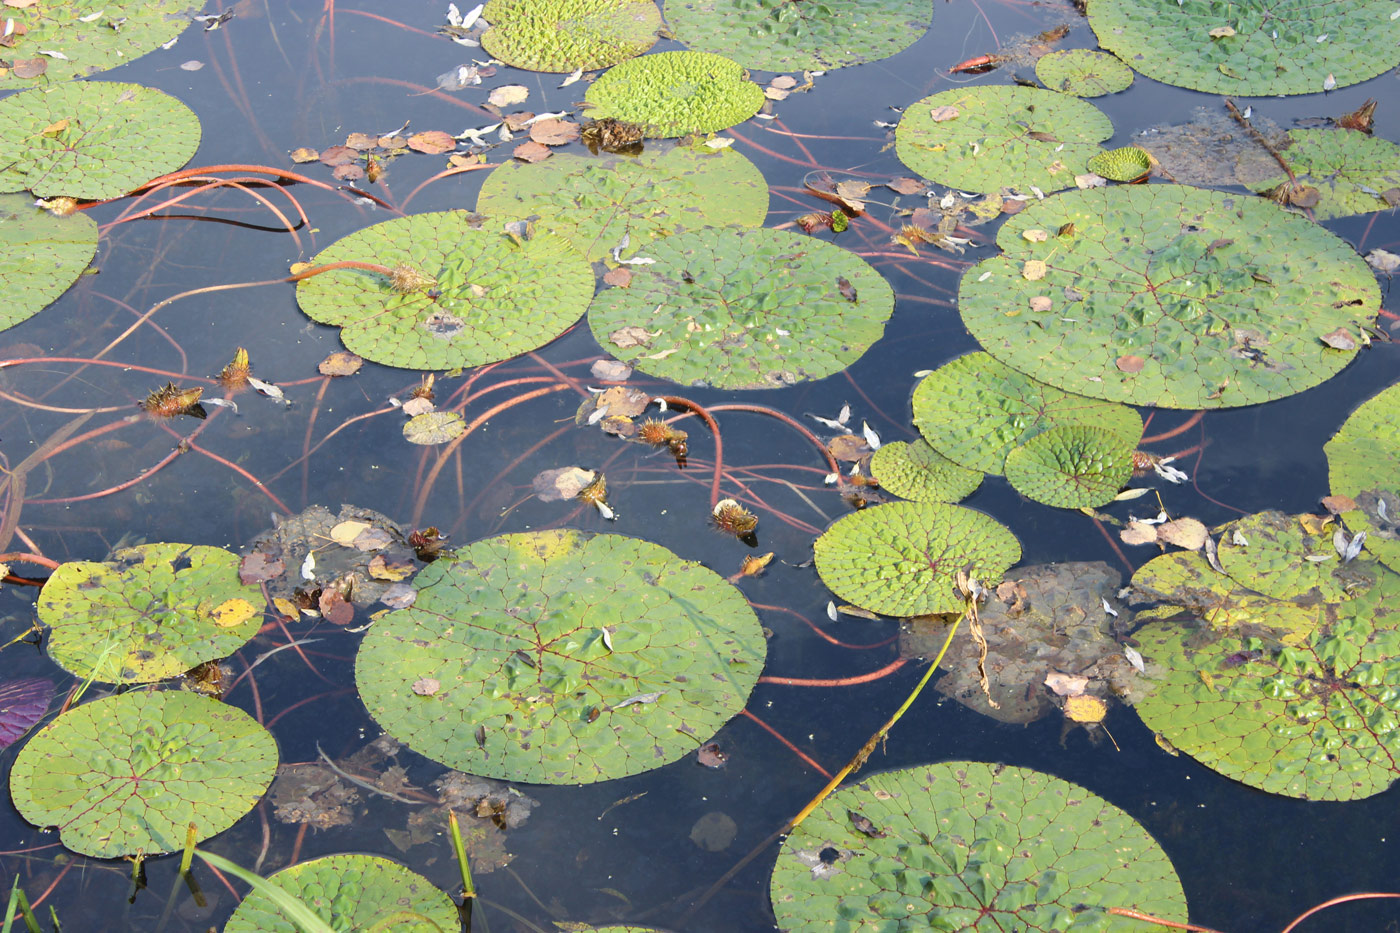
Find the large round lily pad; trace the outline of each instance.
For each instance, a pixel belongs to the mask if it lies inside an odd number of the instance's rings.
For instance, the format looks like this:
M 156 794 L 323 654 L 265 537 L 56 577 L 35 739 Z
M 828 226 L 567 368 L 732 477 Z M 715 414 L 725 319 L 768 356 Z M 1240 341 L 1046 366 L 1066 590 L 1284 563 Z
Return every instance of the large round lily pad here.
M 1382 391 L 1357 408 L 1324 447 L 1328 462 L 1331 493 L 1351 497 L 1357 507 L 1343 514 L 1349 529 L 1366 532 L 1365 549 L 1394 570 L 1400 571 L 1400 383 Z
M 1187 920 L 1185 896 L 1169 859 L 1149 834 L 1126 813 L 1089 791 L 1045 773 L 997 764 L 956 761 L 872 775 L 833 794 L 785 839 L 772 875 L 770 894 L 780 929 L 798 931 L 964 930 L 991 933 L 1013 930 L 1086 930 L 1136 933 L 1144 928 L 1142 921 L 1107 913 L 1106 907 L 1126 908 L 1170 920 Z
M 815 564 L 824 584 L 844 600 L 883 615 L 898 616 L 961 612 L 966 604 L 954 587 L 955 574 L 962 569 L 985 585 L 994 585 L 1005 571 L 1019 560 L 1021 552 L 1016 536 L 991 517 L 965 507 L 933 502 L 899 502 L 874 506 L 843 517 L 828 528 L 815 542 Z
M 24 818 L 40 827 L 58 827 L 63 844 L 73 851 L 103 859 L 138 854 L 149 856 L 179 850 L 185 845 L 189 824 L 194 823 L 197 841 L 207 839 L 225 830 L 254 807 L 271 782 L 277 766 L 277 746 L 271 734 L 243 711 L 195 693 L 136 691 L 100 699 L 68 711 L 36 734 L 17 755 L 10 776 L 11 799 Z
M 460 928 L 457 910 L 451 898 L 420 875 L 386 858 L 363 854 L 335 854 L 292 865 L 266 879 L 294 896 L 333 929 L 406 933 L 442 933 Z M 280 908 L 266 895 L 254 890 L 242 901 L 223 929 L 225 933 L 301 933 L 301 927 L 285 917 Z
M 915 389 L 912 403 L 915 424 L 934 450 L 968 468 L 1000 475 L 1009 452 L 1050 427 L 1076 425 L 1097 427 L 1110 432 L 1124 443 L 1135 447 L 1142 434 L 1142 421 L 1137 412 L 1125 406 L 1070 394 L 1031 378 L 979 351 L 954 359 L 924 378 Z
M 658 240 L 644 251 L 654 264 L 635 266 L 630 287 L 600 291 L 589 308 L 589 323 L 598 342 L 613 355 L 647 373 L 676 382 L 733 389 L 768 388 L 835 374 L 851 364 L 881 337 L 894 305 L 893 291 L 881 275 L 853 252 L 785 230 L 703 229 Z
M 1125 90 L 1133 81 L 1133 71 L 1115 56 L 1086 49 L 1071 49 L 1050 52 L 1036 61 L 1036 76 L 1048 89 L 1081 97 L 1098 97 Z
M 31 5 L 6 4 L 2 18 L 15 20 L 14 43 L 4 48 L 4 59 L 16 63 L 30 63 L 30 67 L 0 74 L 0 91 L 41 82 L 51 84 L 75 77 L 83 77 L 127 63 L 165 44 L 180 34 L 203 5 L 203 0 L 118 0 L 96 3 L 89 0 L 49 0 Z M 60 53 L 56 55 L 42 55 L 40 51 Z
M 742 66 L 729 58 L 702 52 L 672 51 L 652 54 L 621 63 L 602 75 L 587 91 L 588 115 L 596 119 L 611 118 L 644 126 L 649 137 L 677 137 L 693 133 L 714 133 L 743 122 L 759 110 L 766 98 L 758 85 L 748 79 Z
M 1310 129 L 1289 130 L 1283 154 L 1293 172 L 1298 185 L 1314 188 L 1318 193 L 1318 201 L 1311 208 L 1313 218 L 1320 221 L 1340 217 L 1392 209 L 1400 205 L 1400 145 L 1353 130 Z M 1253 186 L 1256 191 L 1267 192 L 1290 181 L 1280 173 Z
M 514 161 L 500 165 L 489 174 L 479 196 L 476 210 L 494 218 L 538 216 L 537 227 L 563 236 L 590 260 L 602 259 L 627 239 L 621 257 L 648 256 L 646 246 L 654 239 L 707 226 L 760 226 L 768 208 L 768 189 L 762 174 L 745 156 L 730 149 L 648 148 L 635 157 L 609 153 L 596 156 L 561 154 L 535 164 Z
M 1111 431 L 1100 427 L 1077 425 L 1062 425 L 1049 428 L 1007 454 L 1004 474 L 1015 489 L 1032 500 L 1063 508 L 1091 508 L 1112 501 L 1131 476 L 1133 445 Z
M 653 0 L 489 0 L 481 16 L 492 25 L 481 38 L 483 49 L 491 56 L 513 66 L 533 71 L 560 72 L 608 67 L 646 52 L 655 44 L 662 17 Z
M 1375 319 L 1380 295 L 1372 273 L 1350 245 L 1320 227 L 1265 200 L 1176 185 L 1150 185 L 1074 191 L 1033 203 L 1010 219 L 997 234 L 1002 253 L 968 270 L 961 279 L 959 303 L 964 322 L 990 355 L 1035 378 L 1069 391 L 1106 399 L 1171 408 L 1221 408 L 1248 405 L 1301 392 L 1330 378 L 1350 361 L 1354 352 L 1331 348 L 1320 339 L 1340 328 L 1356 333 Z
M 1369 578 L 1356 572 L 1361 565 L 1346 565 L 1336 551 L 1330 528 L 1317 535 L 1305 529 L 1300 521 L 1314 516 L 1292 516 L 1276 511 L 1266 511 L 1241 518 L 1225 526 L 1220 536 L 1218 560 L 1228 575 L 1242 585 L 1272 598 L 1286 600 L 1308 597 L 1310 601 L 1336 602 L 1349 598 L 1356 590 L 1369 588 Z
M 356 681 L 369 712 L 386 730 L 421 754 L 468 773 L 536 783 L 586 783 L 640 773 L 677 760 L 703 742 L 742 709 L 762 667 L 766 648 L 757 618 L 739 591 L 707 568 L 682 559 L 658 545 L 621 536 L 549 531 L 487 538 L 437 560 L 414 579 L 420 593 L 413 607 L 384 616 L 367 633 L 356 660 Z
M 960 466 L 936 451 L 923 440 L 912 442 L 893 442 L 882 445 L 872 456 L 870 467 L 872 474 L 884 489 L 902 498 L 918 501 L 957 502 L 974 492 L 982 481 L 983 472 Z
M 1400 23 L 1393 0 L 1238 0 L 1227 5 L 1207 0 L 1094 0 L 1089 9 L 1089 21 L 1101 45 L 1147 76 L 1166 83 L 1217 94 L 1254 96 L 1315 93 L 1364 81 L 1400 63 Z
M 28 190 L 41 197 L 63 196 L 81 199 L 117 198 L 152 178 L 180 168 L 196 153 L 202 135 L 196 114 L 173 96 L 140 85 L 111 82 L 70 82 L 19 93 L 0 101 L 0 192 Z
M 40 621 L 51 628 L 47 649 L 55 662 L 78 677 L 113 683 L 148 683 L 176 677 L 201 663 L 231 655 L 259 630 L 263 600 L 258 588 L 239 583 L 239 557 L 216 547 L 161 543 L 117 550 L 107 562 L 68 562 L 57 568 L 43 588 L 36 604 Z
M 31 317 L 63 294 L 81 274 L 96 253 L 98 235 L 97 224 L 84 213 L 60 217 L 34 206 L 32 197 L 16 194 L 0 195 L 0 330 L 11 327 Z
M 317 322 L 342 327 L 341 338 L 347 348 L 366 359 L 392 366 L 424 370 L 475 366 L 511 358 L 549 343 L 582 315 L 593 292 L 594 276 L 586 260 L 563 238 L 545 231 L 522 243 L 491 229 L 477 229 L 466 212 L 438 212 L 388 220 L 344 237 L 316 255 L 315 265 L 348 260 L 375 263 L 393 269 L 403 265 L 432 280 L 427 286 L 398 291 L 387 276 L 349 268 L 319 274 L 299 282 L 296 299 L 303 311 Z
M 1108 117 L 1087 101 L 1052 91 L 1014 86 L 983 86 L 944 91 L 909 105 L 896 130 L 896 153 L 900 161 L 918 174 L 943 184 L 969 191 L 994 193 L 1007 189 L 1030 195 L 1033 187 L 1045 193 L 1071 187 L 1087 161 L 1114 132 Z
M 823 0 L 819 2 L 736 2 L 731 0 L 672 0 L 666 4 L 667 21 L 677 39 L 693 49 L 724 54 L 751 68 L 779 72 L 837 68 L 886 58 L 900 52 L 918 40 L 927 30 L 934 10 L 930 0 Z

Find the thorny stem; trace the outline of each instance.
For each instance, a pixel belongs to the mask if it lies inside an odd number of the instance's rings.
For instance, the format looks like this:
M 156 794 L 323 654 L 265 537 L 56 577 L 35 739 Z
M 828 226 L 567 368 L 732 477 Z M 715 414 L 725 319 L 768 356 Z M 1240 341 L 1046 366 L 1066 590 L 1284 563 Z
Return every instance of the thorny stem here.
M 755 715 L 747 709 L 740 710 L 740 714 L 751 720 L 757 725 L 774 737 L 789 750 L 824 777 L 831 778 L 831 774 L 824 768 L 773 727 Z
M 1305 912 L 1290 923 L 1281 933 L 1291 933 L 1301 923 L 1309 917 L 1322 910 L 1348 901 L 1367 899 L 1379 899 L 1400 898 L 1400 893 L 1384 892 L 1361 892 L 1337 897 L 1317 905 Z
M 1147 922 L 1171 928 L 1192 931 L 1196 933 L 1219 933 L 1211 928 L 1185 923 L 1171 921 L 1127 908 L 1109 907 L 1105 909 L 1107 913 Z
M 1291 184 L 1297 184 L 1297 179 L 1289 164 L 1280 153 L 1250 122 L 1238 109 L 1232 100 L 1226 98 L 1224 102 L 1228 112 L 1251 136 L 1258 143 L 1275 159 L 1287 176 Z
M 8 552 L 0 555 L 0 564 L 14 562 L 22 562 L 46 567 L 50 569 L 57 569 L 61 564 L 50 558 L 35 554 L 24 552 Z
M 838 687 L 853 686 L 878 680 L 896 672 L 908 663 L 908 658 L 899 658 L 879 669 L 864 674 L 838 678 L 796 678 L 770 675 L 760 676 L 758 683 L 764 683 L 791 686 L 822 687 Z
M 783 412 L 764 406 L 746 403 L 728 403 L 709 407 L 711 411 L 741 411 L 766 415 L 781 421 L 791 427 L 813 444 L 826 460 L 831 472 L 840 476 L 840 468 L 835 459 L 826 446 L 805 426 Z
M 711 485 L 710 506 L 714 507 L 720 499 L 720 488 L 723 470 L 722 455 L 722 437 L 718 426 L 713 417 L 705 407 L 683 397 L 675 396 L 660 396 L 666 404 L 687 409 L 702 419 L 713 436 L 715 453 L 713 477 Z

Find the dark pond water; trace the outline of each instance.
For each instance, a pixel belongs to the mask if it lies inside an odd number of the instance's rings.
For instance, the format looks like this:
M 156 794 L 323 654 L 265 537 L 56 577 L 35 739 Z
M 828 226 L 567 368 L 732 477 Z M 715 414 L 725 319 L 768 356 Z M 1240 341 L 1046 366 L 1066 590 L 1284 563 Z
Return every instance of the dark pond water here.
M 290 406 L 244 396 L 239 417 L 222 410 L 199 427 L 193 449 L 146 476 L 197 424 L 136 419 L 51 460 L 30 478 L 20 528 L 52 559 L 100 559 L 120 541 L 185 541 L 240 549 L 271 524 L 271 513 L 347 502 L 378 509 L 406 526 L 439 525 L 459 544 L 500 532 L 557 526 L 603 529 L 601 518 L 524 498 L 536 471 L 563 465 L 607 466 L 618 532 L 645 537 L 728 575 L 737 569 L 743 546 L 698 529 L 707 509 L 708 441 L 693 427 L 691 471 L 583 429 L 554 434 L 580 401 L 572 391 L 546 395 L 491 418 L 430 486 L 425 479 L 436 453 L 407 445 L 383 400 L 413 388 L 421 374 L 369 364 L 354 378 L 325 382 L 315 365 L 339 346 L 337 330 L 308 323 L 287 284 L 213 292 L 177 301 L 107 350 L 146 308 L 184 289 L 275 279 L 340 236 L 396 214 L 382 207 L 301 184 L 290 189 L 312 221 L 290 236 L 259 203 L 237 190 L 206 191 L 150 220 L 117 224 L 124 202 L 92 210 L 104 233 L 95 269 L 54 306 L 0 336 L 0 356 L 37 361 L 0 370 L 0 449 L 12 466 L 78 413 L 98 408 L 87 428 L 120 421 L 167 376 L 121 367 L 83 366 L 50 358 L 96 358 L 200 377 L 218 372 L 239 345 L 249 349 L 258 375 L 284 386 Z M 1302 802 L 1253 791 L 1161 749 L 1131 710 L 1116 709 L 1107 720 L 1118 746 L 1050 718 L 1026 726 L 999 724 L 928 692 L 870 761 L 870 770 L 963 758 L 1031 766 L 1081 784 L 1122 808 L 1155 835 L 1181 875 L 1194 922 L 1228 931 L 1277 931 L 1311 905 L 1350 892 L 1395 889 L 1400 876 L 1398 790 L 1348 804 Z M 583 787 L 522 787 L 540 806 L 503 840 L 510 864 L 477 876 L 490 930 L 551 930 L 557 921 L 632 922 L 690 930 L 760 931 L 774 927 L 766 889 L 777 846 L 771 846 L 692 912 L 693 903 L 820 789 L 826 779 L 747 716 L 719 733 L 727 767 L 700 768 L 693 756 L 645 775 Z M 243 163 L 288 167 L 290 149 L 340 144 L 348 132 L 476 128 L 496 121 L 478 108 L 494 85 L 525 84 L 534 111 L 576 109 L 585 85 L 559 89 L 560 77 L 502 70 L 478 89 L 434 93 L 435 76 L 483 54 L 435 36 L 446 4 L 244 0 L 235 19 L 216 32 L 186 31 L 177 45 L 104 76 L 154 86 L 180 97 L 200 115 L 205 137 L 192 166 Z M 747 122 L 730 133 L 772 186 L 769 227 L 824 206 L 799 190 L 810 171 L 881 181 L 910 174 L 894 158 L 890 130 L 900 108 L 950 86 L 1006 83 L 1031 67 L 950 77 L 949 65 L 1067 21 L 1073 27 L 1061 47 L 1095 47 L 1092 33 L 1065 3 L 959 0 L 938 4 L 932 31 L 896 58 L 830 73 L 773 108 L 779 120 Z M 807 562 L 813 533 L 847 511 L 802 439 L 756 417 L 730 413 L 722 419 L 726 455 L 763 499 L 761 545 L 783 561 L 741 586 L 770 630 L 768 676 L 844 679 L 889 665 L 896 647 L 842 648 L 888 641 L 897 623 L 825 619 L 828 594 Z M 1154 451 L 1182 451 L 1194 484 L 1164 491 L 1169 509 L 1214 524 L 1257 509 L 1309 510 L 1328 489 L 1322 445 L 1356 405 L 1396 379 L 1396 347 L 1380 341 L 1336 378 L 1298 397 L 1206 417 Z M 875 222 L 858 221 L 835 242 L 868 258 L 894 286 L 899 301 L 885 338 L 844 374 L 774 392 L 686 391 L 699 402 L 758 401 L 794 415 L 833 415 L 846 401 L 888 440 L 913 439 L 909 402 L 915 374 L 976 348 L 952 305 L 960 270 L 993 251 L 987 226 L 967 254 L 906 255 Z M 199 931 L 222 926 L 237 899 L 208 873 L 198 874 L 209 906 L 197 907 L 177 877 L 175 856 L 146 862 L 146 887 L 132 894 L 129 864 L 73 857 L 7 806 L 0 807 L 0 880 L 55 908 L 65 930 Z M 291 650 L 270 657 L 226 696 L 272 728 L 285 764 L 349 755 L 380 733 L 354 695 L 352 661 L 360 636 L 320 621 L 295 627 L 316 674 Z M 346 850 L 386 854 L 454 890 L 455 864 L 441 836 L 401 852 L 385 831 L 403 831 L 414 807 L 371 795 L 350 825 L 307 831 L 279 822 L 267 801 L 207 847 L 267 874 L 293 861 Z M 830 772 L 843 765 L 920 677 L 913 664 L 872 682 L 834 688 L 760 683 L 747 710 Z M 968 503 L 1007 524 L 1022 541 L 1025 563 L 1098 559 L 1130 571 L 1089 518 L 1024 501 L 1003 480 L 990 477 Z M 473 207 L 484 171 L 435 180 L 443 157 L 413 154 L 394 161 L 373 194 L 407 213 Z M 1222 111 L 1221 99 L 1138 79 L 1129 91 L 1095 102 L 1113 119 L 1118 146 L 1146 128 Z M 1375 135 L 1400 140 L 1395 73 L 1321 97 L 1239 101 L 1276 123 L 1352 110 L 1370 96 L 1382 100 Z M 501 385 L 464 408 L 468 420 L 553 376 L 543 362 L 525 357 L 482 374 L 439 375 L 439 397 Z M 1370 901 L 1332 909 L 1305 930 L 1400 930 L 1400 908 Z M 1386 213 L 1327 224 L 1359 249 L 1400 249 L 1400 222 Z M 601 350 L 582 326 L 540 351 L 545 362 L 583 381 Z M 33 619 L 33 589 L 7 586 L 0 594 L 0 639 L 18 637 Z M 3 676 L 61 676 L 41 652 L 21 642 L 0 653 Z M 727 814 L 737 831 L 719 852 L 692 841 L 692 827 L 711 813 Z M 287 638 L 274 629 L 229 661 L 235 673 Z M 425 788 L 445 769 L 404 750 L 409 781 Z M 1157 412 L 1148 435 L 1183 424 L 1190 413 Z M 872 205 L 871 217 L 887 223 L 893 209 Z M 312 163 L 305 172 L 330 182 L 329 169 Z

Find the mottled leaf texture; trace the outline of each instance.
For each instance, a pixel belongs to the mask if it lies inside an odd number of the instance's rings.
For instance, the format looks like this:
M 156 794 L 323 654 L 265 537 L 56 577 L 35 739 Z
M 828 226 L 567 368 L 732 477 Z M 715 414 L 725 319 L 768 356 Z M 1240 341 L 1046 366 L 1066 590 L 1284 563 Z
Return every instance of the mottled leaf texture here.
M 527 70 L 558 73 L 605 68 L 644 53 L 655 44 L 662 15 L 653 0 L 489 0 L 481 16 L 492 26 L 481 38 L 483 49 L 491 56 L 513 66 Z
M 693 133 L 714 133 L 745 121 L 758 111 L 766 98 L 758 85 L 746 78 L 745 68 L 729 58 L 702 52 L 668 51 L 631 59 L 605 72 L 585 93 L 591 118 L 611 118 L 644 126 L 649 137 L 677 137 Z

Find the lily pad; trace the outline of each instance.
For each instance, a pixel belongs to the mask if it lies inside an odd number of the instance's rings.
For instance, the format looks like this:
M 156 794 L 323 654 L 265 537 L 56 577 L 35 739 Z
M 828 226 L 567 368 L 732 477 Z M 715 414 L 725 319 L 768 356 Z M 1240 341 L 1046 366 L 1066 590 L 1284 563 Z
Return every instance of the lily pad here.
M 1244 517 L 1225 526 L 1220 536 L 1218 559 L 1227 574 L 1242 585 L 1270 597 L 1283 600 L 1308 597 L 1308 601 L 1336 602 L 1347 599 L 1357 590 L 1370 588 L 1370 577 L 1360 572 L 1360 565 L 1343 563 L 1334 546 L 1330 528 L 1324 536 L 1307 533 L 1298 518 L 1276 511 L 1267 511 Z
M 70 710 L 38 732 L 17 754 L 10 776 L 11 799 L 23 817 L 39 827 L 57 827 L 66 848 L 101 859 L 140 854 L 150 856 L 182 849 L 191 823 L 198 842 L 224 831 L 252 809 L 270 784 L 277 766 L 277 746 L 271 734 L 243 711 L 189 691 L 135 691 L 103 698 Z
M 892 289 L 879 273 L 853 253 L 806 236 L 775 229 L 700 229 L 655 241 L 645 252 L 655 263 L 635 267 L 630 286 L 599 292 L 589 309 L 589 323 L 598 342 L 611 354 L 646 373 L 680 383 L 735 389 L 768 388 L 836 374 L 854 362 L 881 336 L 895 303 Z
M 893 442 L 882 445 L 871 458 L 870 471 L 884 489 L 902 498 L 917 501 L 956 502 L 970 495 L 981 483 L 984 473 L 960 466 L 936 451 L 923 440 L 912 442 Z
M 742 709 L 764 663 L 765 645 L 759 621 L 738 590 L 711 571 L 654 544 L 621 536 L 548 531 L 488 538 L 439 559 L 416 577 L 419 595 L 413 607 L 385 615 L 368 632 L 356 659 L 356 681 L 366 706 L 380 725 L 421 754 L 469 773 L 537 783 L 585 783 L 640 773 L 682 758 Z M 413 685 L 426 677 L 439 682 L 432 694 L 415 693 Z
M 1125 444 L 1121 436 L 1103 428 L 1078 425 L 1063 425 L 1051 427 L 1010 452 L 1005 459 L 1005 475 L 1015 489 L 1032 500 L 1061 508 L 1091 508 L 1112 501 L 1131 476 L 1133 444 Z
M 67 197 L 92 200 L 120 197 L 150 179 L 182 167 L 195 154 L 202 136 L 196 114 L 174 97 L 154 89 L 126 83 L 84 81 L 37 88 L 0 100 L 0 192 L 29 191 L 40 197 Z
M 1008 452 L 1055 425 L 1093 426 L 1111 432 L 1118 441 L 1135 447 L 1142 434 L 1142 420 L 1135 410 L 1120 405 L 1070 394 L 1031 378 L 979 351 L 959 357 L 936 370 L 920 382 L 913 393 L 914 422 L 930 445 L 939 453 L 968 468 L 994 474 L 1002 473 Z
M 1396 7 L 1392 0 L 1334 0 L 1322 5 L 1304 0 L 1242 0 L 1226 5 L 1205 0 L 1093 0 L 1088 20 L 1103 48 L 1122 58 L 1140 72 L 1165 83 L 1217 94 L 1256 96 L 1314 93 L 1334 87 L 1344 87 L 1376 76 L 1400 63 L 1400 19 L 1391 17 Z
M 1320 199 L 1311 209 L 1313 219 L 1320 221 L 1340 217 L 1392 209 L 1400 205 L 1400 147 L 1390 141 L 1369 136 L 1359 131 L 1324 129 L 1297 129 L 1289 131 L 1283 154 L 1293 171 L 1298 184 L 1314 188 L 1319 192 Z M 1256 191 L 1266 192 L 1290 181 L 1284 174 L 1278 174 L 1253 186 Z
M 521 217 L 538 215 L 537 226 L 563 236 L 591 261 L 603 258 L 626 240 L 628 245 L 620 251 L 621 258 L 645 257 L 647 244 L 660 237 L 691 231 L 703 226 L 760 226 L 768 209 L 768 189 L 762 174 L 747 158 L 731 149 L 649 148 L 634 157 L 604 152 L 597 156 L 559 154 L 546 161 L 532 164 L 515 161 L 500 165 L 489 174 L 479 196 L 476 210 L 491 217 Z
M 997 236 L 1003 252 L 966 271 L 960 283 L 959 304 L 965 325 L 991 355 L 1041 381 L 1092 397 L 1170 408 L 1223 408 L 1253 404 L 1298 393 L 1328 379 L 1349 363 L 1354 353 L 1329 347 L 1319 338 L 1341 327 L 1357 333 L 1375 319 L 1380 297 L 1374 276 L 1349 244 L 1314 224 L 1265 200 L 1175 185 L 1147 185 L 1073 191 L 1032 204 L 1008 220 Z M 1037 243 L 1023 235 L 1030 230 L 1054 233 Z
M 1351 531 L 1366 531 L 1365 549 L 1391 568 L 1400 572 L 1400 383 L 1382 391 L 1357 408 L 1324 447 L 1328 462 L 1331 493 L 1351 497 L 1358 506 L 1342 515 Z
M 178 36 L 203 6 L 202 0 L 120 0 L 95 5 L 87 0 L 50 0 L 32 5 L 6 4 L 3 17 L 12 18 L 24 32 L 4 53 L 7 60 L 36 60 L 44 63 L 44 69 L 33 78 L 22 78 L 12 69 L 0 77 L 0 91 L 37 83 L 51 84 L 75 77 L 84 77 L 125 64 L 161 46 Z M 40 51 L 57 52 L 61 55 L 42 55 Z
M 45 678 L 20 678 L 0 683 L 0 752 L 15 743 L 46 714 L 55 691 L 53 682 Z
M 239 557 L 216 547 L 161 543 L 117 550 L 107 562 L 65 562 L 53 573 L 38 597 L 37 610 L 40 621 L 51 628 L 47 649 L 54 661 L 77 677 L 112 683 L 149 683 L 175 677 L 204 662 L 226 657 L 244 645 L 261 626 L 263 599 L 258 589 L 239 583 Z
M 825 0 L 819 3 L 791 3 L 784 0 L 761 0 L 737 3 L 732 0 L 671 0 L 666 7 L 667 22 L 678 40 L 693 49 L 728 55 L 750 68 L 776 72 L 831 69 L 883 59 L 900 52 L 918 40 L 927 31 L 934 8 L 930 0 Z
M 594 288 L 593 270 L 563 237 L 543 231 L 522 244 L 496 232 L 476 228 L 467 212 L 438 212 L 399 218 L 379 223 L 338 240 L 315 257 L 315 265 L 347 260 L 376 263 L 392 269 L 404 266 L 432 280 L 430 285 L 399 291 L 386 275 L 354 269 L 335 270 L 304 279 L 297 288 L 297 303 L 314 321 L 342 327 L 341 338 L 347 348 L 366 359 L 396 367 L 427 370 L 476 366 L 511 358 L 549 343 L 582 316 Z
M 454 411 L 429 411 L 412 417 L 403 425 L 403 434 L 409 442 L 417 445 L 430 446 L 446 443 L 463 435 L 466 430 L 465 421 L 459 413 Z
M 1114 55 L 1085 49 L 1072 49 L 1051 52 L 1038 59 L 1035 67 L 1037 79 L 1050 90 L 1088 98 L 1103 96 L 1125 90 L 1133 81 L 1133 71 Z
M 515 67 L 533 71 L 560 72 L 605 68 L 647 52 L 656 42 L 662 15 L 653 0 L 489 0 L 481 16 L 492 26 L 481 37 L 482 48 L 491 56 Z
M 760 109 L 766 97 L 758 85 L 747 79 L 745 69 L 732 59 L 703 52 L 667 51 L 625 61 L 602 75 L 587 90 L 588 115 L 596 119 L 611 118 L 644 126 L 649 137 L 677 137 L 693 133 L 713 133 L 744 122 Z
M 871 507 L 843 517 L 828 528 L 815 542 L 815 564 L 822 581 L 842 599 L 882 615 L 899 616 L 962 612 L 965 601 L 954 589 L 955 574 L 962 570 L 989 587 L 997 582 L 1005 570 L 1020 560 L 1020 543 L 1010 531 L 989 516 L 962 506 L 929 502 L 895 502 Z
M 266 879 L 291 894 L 335 930 L 392 931 L 396 933 L 440 933 L 460 928 L 457 910 L 451 898 L 420 875 L 387 858 L 362 854 L 335 854 L 295 864 Z M 285 917 L 280 908 L 267 896 L 255 890 L 245 897 L 224 928 L 224 933 L 300 933 L 301 927 Z
M 63 294 L 82 273 L 96 253 L 98 234 L 97 224 L 84 213 L 62 217 L 36 207 L 30 197 L 17 194 L 0 195 L 0 330 L 11 327 L 31 317 Z
M 832 795 L 784 840 L 772 877 L 770 895 L 781 930 L 866 930 L 923 929 L 982 931 L 1079 929 L 1131 933 L 1144 929 L 1141 921 L 1107 913 L 1106 907 L 1126 908 L 1181 923 L 1187 919 L 1185 896 L 1169 859 L 1152 837 L 1123 811 L 1081 787 L 1040 772 L 997 764 L 955 761 L 873 775 Z
M 1113 133 L 1109 118 L 1088 102 L 1052 91 L 1014 86 L 981 86 L 939 92 L 908 107 L 896 130 L 896 153 L 900 161 L 922 176 L 961 190 L 990 193 L 1011 190 L 1030 195 L 1032 187 L 1046 193 L 1074 186 L 1075 176 Z
M 1152 160 L 1150 154 L 1143 148 L 1136 146 L 1126 146 L 1100 153 L 1089 160 L 1086 167 L 1089 171 L 1109 180 L 1120 182 L 1131 182 L 1145 177 L 1152 169 Z

